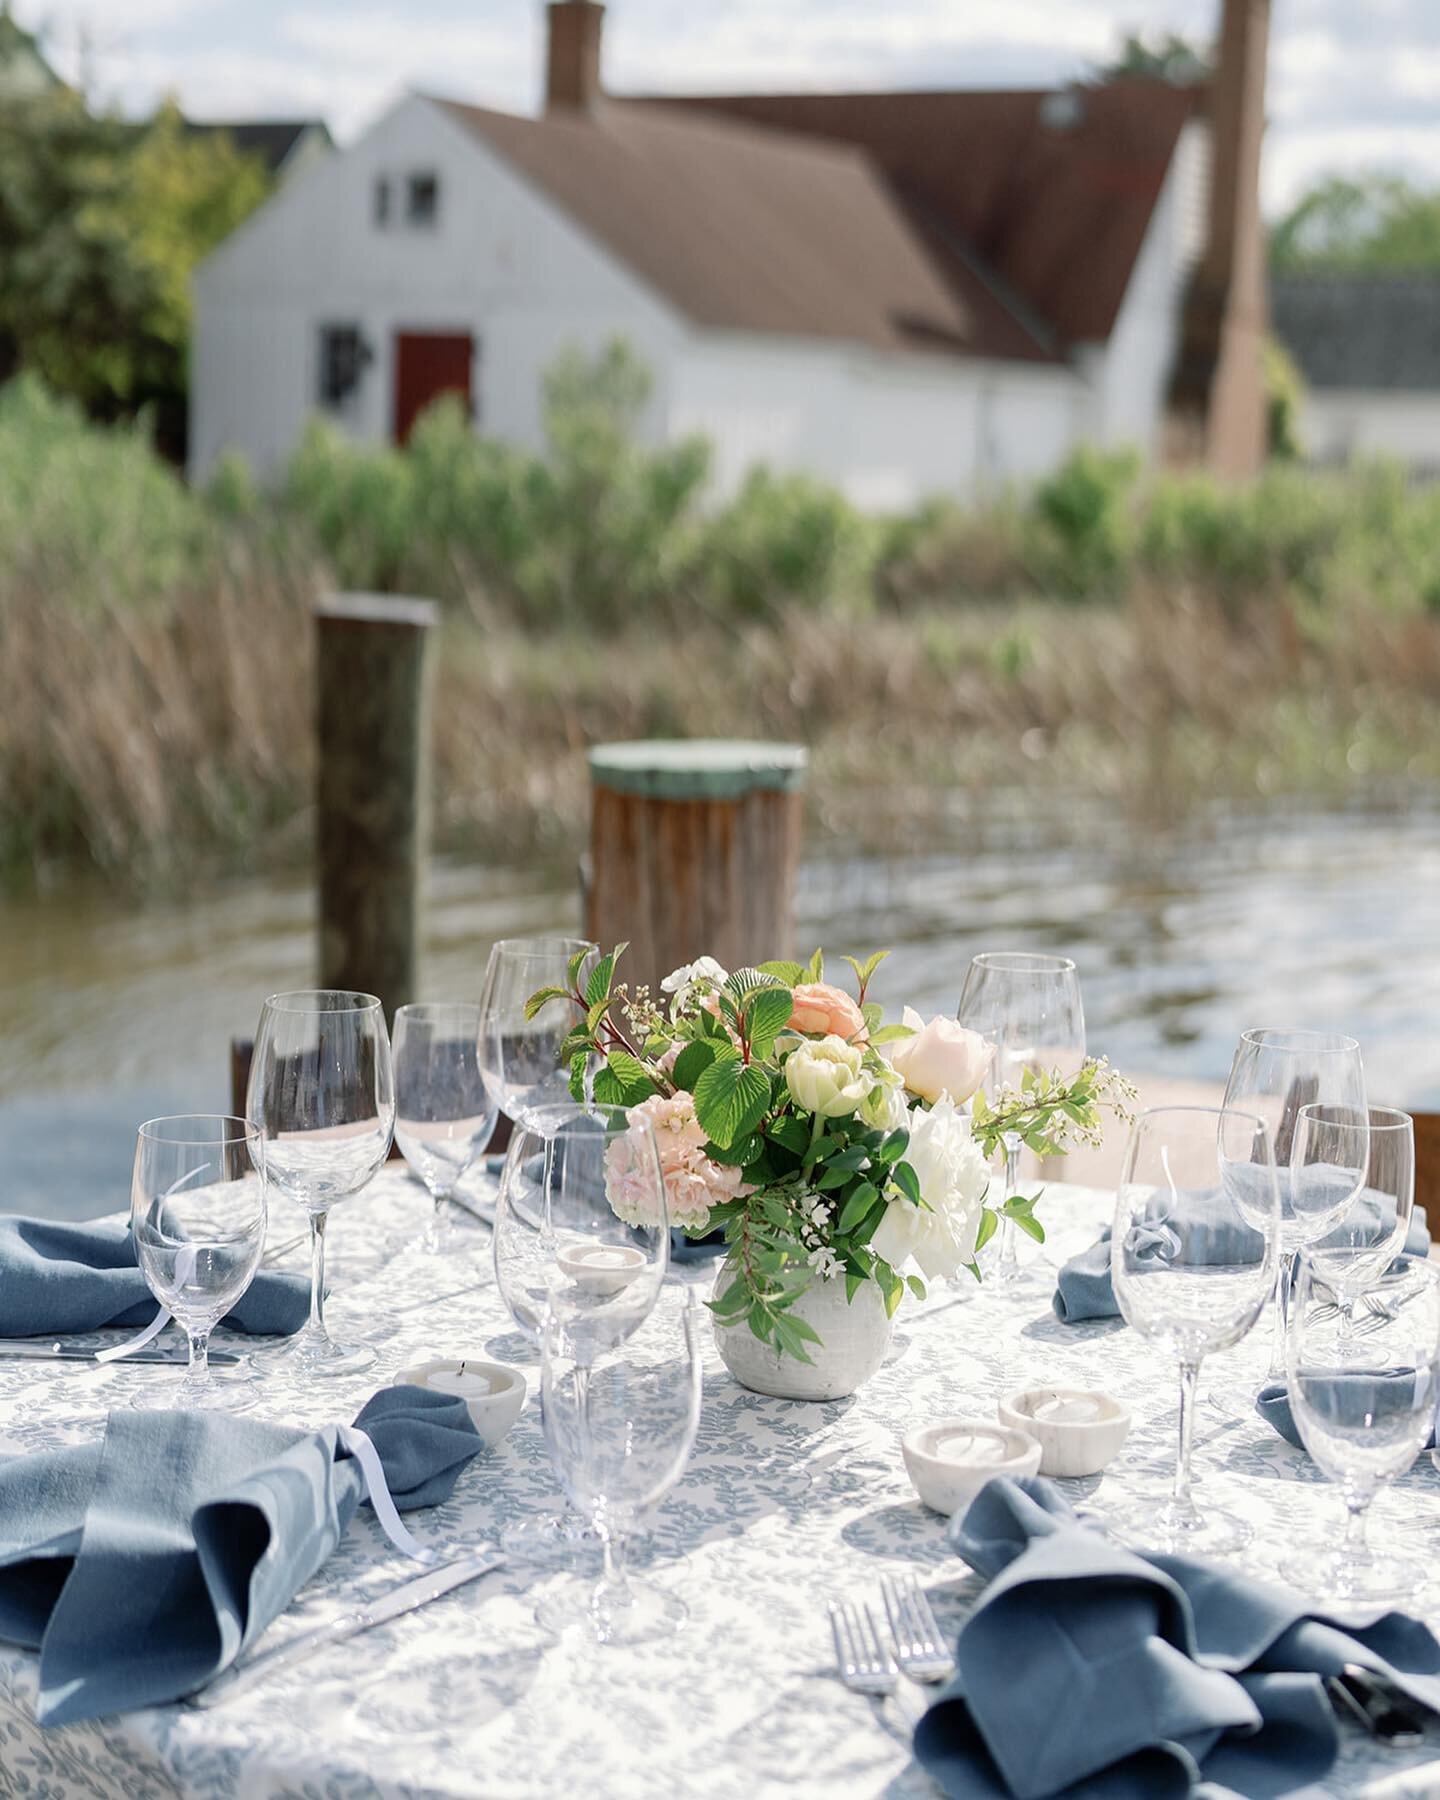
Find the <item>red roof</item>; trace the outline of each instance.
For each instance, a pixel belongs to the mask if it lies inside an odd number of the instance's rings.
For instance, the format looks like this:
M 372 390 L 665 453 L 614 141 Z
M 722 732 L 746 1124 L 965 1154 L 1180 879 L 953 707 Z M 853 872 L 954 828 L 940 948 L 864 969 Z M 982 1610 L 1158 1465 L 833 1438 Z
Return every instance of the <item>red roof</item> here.
M 903 199 L 923 212 L 977 265 L 992 271 L 1002 292 L 1030 308 L 1066 343 L 1103 341 L 1111 330 L 1183 126 L 1204 109 L 1205 91 L 1149 80 L 1130 80 L 1057 92 L 948 91 L 907 93 L 698 96 L 663 103 L 854 145 L 867 151 Z

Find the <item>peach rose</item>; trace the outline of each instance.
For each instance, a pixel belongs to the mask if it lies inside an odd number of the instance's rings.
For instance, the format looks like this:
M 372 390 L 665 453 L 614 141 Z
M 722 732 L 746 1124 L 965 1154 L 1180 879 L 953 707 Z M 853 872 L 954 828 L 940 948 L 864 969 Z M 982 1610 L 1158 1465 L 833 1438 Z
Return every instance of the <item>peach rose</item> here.
M 933 1103 L 946 1093 L 958 1104 L 968 1099 L 982 1085 L 989 1068 L 993 1050 L 980 1034 L 964 1028 L 950 1018 L 938 1017 L 926 1022 L 911 1007 L 904 1008 L 903 1021 L 916 1035 L 885 1046 L 887 1055 L 910 1092 Z
M 793 1007 L 787 1028 L 793 1031 L 837 1036 L 849 1042 L 868 1043 L 868 1032 L 859 1006 L 848 994 L 827 982 L 801 983 L 793 989 Z

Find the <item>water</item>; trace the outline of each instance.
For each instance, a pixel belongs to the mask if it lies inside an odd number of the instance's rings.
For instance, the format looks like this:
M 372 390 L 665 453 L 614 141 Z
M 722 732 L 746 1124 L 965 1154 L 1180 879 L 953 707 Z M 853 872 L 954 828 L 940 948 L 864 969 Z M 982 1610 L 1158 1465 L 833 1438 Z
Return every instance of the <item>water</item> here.
M 905 856 L 848 854 L 813 840 L 799 898 L 799 948 L 822 941 L 834 952 L 894 946 L 872 990 L 892 1010 L 908 1000 L 923 1012 L 953 1012 L 969 957 L 982 948 L 1046 948 L 1074 954 L 1082 974 L 1091 1044 L 1125 1069 L 1223 1081 L 1237 1032 L 1246 1025 L 1291 1023 L 1346 1029 L 1362 1039 L 1373 1099 L 1413 1107 L 1440 1107 L 1440 805 L 1368 812 L 1218 811 L 1174 829 L 1135 826 L 1094 805 L 1005 821 L 929 827 L 931 845 Z M 228 1108 L 228 1040 L 252 1034 L 264 994 L 313 979 L 314 901 L 307 883 L 250 880 L 175 903 L 139 905 L 83 889 L 0 905 L 0 1208 L 85 1216 L 126 1205 L 135 1124 L 158 1113 Z M 422 982 L 426 997 L 475 997 L 490 941 L 507 933 L 574 931 L 579 912 L 573 884 L 562 875 L 484 869 L 448 862 L 432 870 Z

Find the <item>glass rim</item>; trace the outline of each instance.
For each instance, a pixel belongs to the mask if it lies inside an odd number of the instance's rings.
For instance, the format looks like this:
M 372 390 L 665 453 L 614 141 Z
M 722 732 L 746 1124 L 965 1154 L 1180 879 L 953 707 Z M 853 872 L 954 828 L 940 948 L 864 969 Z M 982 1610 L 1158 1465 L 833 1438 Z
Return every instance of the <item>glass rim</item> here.
M 559 1130 L 563 1130 L 565 1126 L 578 1124 L 582 1119 L 592 1119 L 603 1113 L 623 1118 L 626 1129 L 641 1127 L 653 1137 L 654 1131 L 653 1121 L 642 1115 L 638 1117 L 621 1103 L 593 1102 L 589 1107 L 573 1100 L 568 1102 L 547 1102 L 523 1108 L 519 1118 L 513 1121 L 514 1137 L 532 1128 L 530 1122 L 563 1115 Z M 545 1133 L 535 1129 L 533 1134 L 550 1138 L 559 1133 Z
M 501 951 L 518 959 L 535 960 L 553 955 L 555 948 L 560 946 L 572 953 L 581 950 L 598 952 L 599 946 L 594 941 L 565 936 L 549 936 L 539 934 L 501 938 L 493 941 L 490 954 Z
M 1371 1106 L 1364 1109 L 1366 1127 L 1370 1132 L 1413 1131 L 1414 1117 L 1403 1109 L 1381 1106 Z M 1326 1112 L 1348 1110 L 1359 1114 L 1361 1108 L 1347 1108 L 1343 1102 L 1316 1101 L 1304 1104 L 1297 1111 L 1296 1118 L 1307 1116 L 1319 1123 L 1344 1124 L 1343 1120 L 1324 1120 L 1319 1116 Z
M 458 1000 L 454 1001 L 427 1001 L 407 1002 L 397 1008 L 394 1016 L 397 1021 L 402 1017 L 419 1018 L 425 1015 L 461 1012 L 474 1015 L 478 1024 L 481 1006 L 479 1001 Z
M 306 1016 L 342 1016 L 377 1011 L 383 1012 L 383 1004 L 377 996 L 357 990 L 335 989 L 282 990 L 266 996 L 261 1008 L 277 1012 L 298 1014 Z M 326 1006 L 304 1004 L 322 998 L 340 1000 L 343 1004 Z
M 971 965 L 987 969 L 1014 973 L 1051 974 L 1074 973 L 1078 967 L 1072 958 L 1051 953 L 1020 951 L 979 952 L 971 958 Z
M 1318 1028 L 1287 1026 L 1245 1028 L 1240 1035 L 1240 1042 L 1253 1048 L 1266 1047 L 1308 1049 L 1317 1054 L 1347 1054 L 1360 1051 L 1360 1042 L 1344 1033 Z M 1300 1040 L 1288 1046 L 1275 1041 L 1282 1039 Z
M 1228 1118 L 1243 1119 L 1259 1127 L 1268 1138 L 1270 1134 L 1267 1122 L 1261 1115 L 1243 1107 L 1192 1103 L 1162 1104 L 1138 1109 L 1134 1115 L 1131 1128 L 1132 1132 L 1145 1120 L 1168 1115 L 1205 1115 L 1217 1119 Z
M 264 1144 L 263 1129 L 234 1114 L 181 1113 L 172 1115 L 160 1115 L 142 1122 L 137 1129 L 137 1137 L 178 1147 L 194 1147 L 254 1141 Z M 208 1121 L 211 1125 L 239 1127 L 238 1131 L 223 1136 L 212 1130 L 207 1134 L 188 1137 L 170 1134 L 155 1128 L 171 1125 L 198 1125 Z

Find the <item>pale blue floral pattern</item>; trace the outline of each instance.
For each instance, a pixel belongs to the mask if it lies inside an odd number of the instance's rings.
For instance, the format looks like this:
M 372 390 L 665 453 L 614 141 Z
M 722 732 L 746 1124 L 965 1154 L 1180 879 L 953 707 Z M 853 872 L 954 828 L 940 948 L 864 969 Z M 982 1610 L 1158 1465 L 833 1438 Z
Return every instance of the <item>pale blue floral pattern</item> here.
M 960 1620 L 975 1586 L 946 1546 L 944 1521 L 920 1507 L 904 1475 L 898 1440 L 909 1427 L 949 1413 L 992 1418 L 997 1396 L 1043 1379 L 1109 1390 L 1133 1405 L 1137 1424 L 1119 1462 L 1100 1480 L 1064 1484 L 1074 1501 L 1101 1509 L 1115 1492 L 1163 1485 L 1171 1469 L 1174 1399 L 1172 1371 L 1117 1322 L 1062 1327 L 1045 1306 L 976 1293 L 963 1281 L 901 1311 L 890 1360 L 853 1400 L 817 1405 L 769 1400 L 738 1389 L 711 1350 L 701 1431 L 690 1472 L 654 1520 L 645 1557 L 653 1576 L 684 1591 L 693 1619 L 679 1639 L 630 1651 L 599 1651 L 575 1636 L 553 1642 L 532 1621 L 534 1594 L 553 1577 L 513 1568 L 336 1649 L 214 1711 L 173 1707 L 44 1734 L 34 1725 L 35 1658 L 0 1645 L 0 1799 L 417 1800 L 576 1794 L 632 1797 L 925 1796 L 936 1791 L 911 1760 L 906 1716 L 924 1704 L 918 1689 L 880 1708 L 845 1693 L 833 1676 L 825 1602 L 837 1596 L 873 1598 L 886 1571 L 916 1569 L 948 1622 Z M 487 1232 L 475 1230 L 473 1251 L 442 1263 L 403 1249 L 425 1227 L 429 1200 L 393 1167 L 332 1218 L 335 1330 L 373 1334 L 388 1372 L 431 1355 L 479 1354 L 525 1364 L 533 1398 L 505 1443 L 470 1466 L 451 1502 L 411 1522 L 434 1545 L 487 1542 L 506 1521 L 558 1502 L 533 1397 L 534 1367 L 494 1291 Z M 1337 1531 L 1339 1506 L 1315 1469 L 1256 1419 L 1237 1419 L 1204 1402 L 1196 1458 L 1202 1490 L 1245 1512 L 1258 1534 L 1247 1562 L 1267 1574 L 1284 1549 Z M 150 1371 L 0 1361 L 0 1455 L 84 1440 Z M 323 1575 L 271 1632 L 275 1641 L 406 1572 L 366 1512 Z M 1377 1507 L 1376 1536 L 1397 1532 L 1425 1563 L 1440 1544 L 1440 1480 L 1427 1458 Z M 1357 1733 L 1325 1791 L 1336 1796 L 1411 1777 L 1376 1793 L 1440 1794 L 1440 1776 L 1419 1767 L 1440 1750 L 1378 1757 Z M 378 1377 L 298 1392 L 273 1376 L 266 1391 L 276 1415 L 308 1424 L 353 1417 Z M 1090 1242 L 1107 1213 L 1105 1196 L 1056 1186 L 1041 1204 L 1054 1260 Z M 1212 1363 L 1206 1387 L 1234 1394 L 1260 1377 L 1267 1347 L 1257 1338 Z M 275 1219 L 274 1241 L 294 1234 L 290 1218 Z

